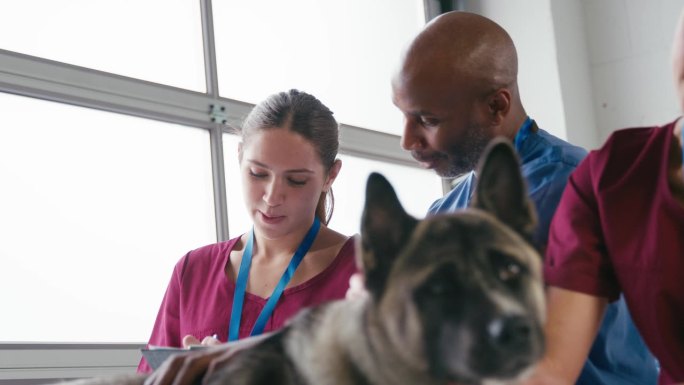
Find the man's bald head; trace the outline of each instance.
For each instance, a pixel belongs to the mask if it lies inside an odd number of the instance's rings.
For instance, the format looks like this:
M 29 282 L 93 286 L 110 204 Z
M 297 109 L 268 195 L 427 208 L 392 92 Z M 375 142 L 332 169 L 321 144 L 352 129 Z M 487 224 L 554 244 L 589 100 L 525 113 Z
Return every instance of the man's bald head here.
M 440 176 L 453 177 L 474 169 L 487 143 L 496 136 L 504 136 L 513 141 L 517 131 L 527 116 L 521 103 L 517 85 L 517 54 L 511 38 L 501 27 L 491 20 L 475 14 L 460 12 L 450 12 L 436 18 L 413 40 L 403 56 L 399 70 L 392 80 L 393 102 L 405 116 L 401 145 L 426 168 L 434 169 Z
M 450 12 L 433 19 L 413 41 L 405 54 L 401 70 L 407 74 L 425 71 L 438 71 L 446 79 L 465 79 L 480 92 L 490 92 L 500 88 L 509 88 L 517 91 L 517 73 L 518 69 L 516 49 L 511 38 L 503 28 L 488 18 L 475 14 L 463 12 Z

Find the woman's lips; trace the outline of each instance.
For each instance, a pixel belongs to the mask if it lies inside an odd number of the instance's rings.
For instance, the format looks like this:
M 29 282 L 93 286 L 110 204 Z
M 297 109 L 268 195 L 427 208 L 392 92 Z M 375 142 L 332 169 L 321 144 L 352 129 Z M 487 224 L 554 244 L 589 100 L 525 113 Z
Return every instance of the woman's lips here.
M 284 220 L 286 216 L 278 215 L 268 215 L 262 212 L 260 212 L 261 216 L 261 219 L 266 223 L 271 224 L 275 224 L 280 222 Z

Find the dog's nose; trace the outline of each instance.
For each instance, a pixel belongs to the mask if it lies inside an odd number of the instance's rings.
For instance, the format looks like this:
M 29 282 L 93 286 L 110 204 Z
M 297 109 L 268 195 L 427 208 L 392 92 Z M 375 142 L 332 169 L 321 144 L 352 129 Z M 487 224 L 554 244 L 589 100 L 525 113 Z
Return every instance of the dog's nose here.
M 487 333 L 492 345 L 502 349 L 507 349 L 517 350 L 523 348 L 528 347 L 530 342 L 530 335 L 532 331 L 532 327 L 530 322 L 527 318 L 519 316 L 508 316 L 495 319 L 487 325 Z

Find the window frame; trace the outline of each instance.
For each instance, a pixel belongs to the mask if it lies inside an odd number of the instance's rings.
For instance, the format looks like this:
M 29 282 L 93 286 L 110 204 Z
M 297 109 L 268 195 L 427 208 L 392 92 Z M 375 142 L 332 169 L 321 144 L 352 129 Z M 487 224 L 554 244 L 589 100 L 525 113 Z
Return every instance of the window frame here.
M 183 89 L 0 49 L 0 92 L 8 93 L 182 125 L 210 131 L 210 139 L 217 242 L 229 239 L 222 133 L 232 133 L 232 127 L 238 127 L 254 105 L 235 100 L 221 97 L 219 93 L 213 30 L 212 0 L 200 0 L 201 9 L 206 83 L 207 93 L 202 93 Z M 36 384 L 48 381 L 134 372 L 140 356 L 139 349 L 144 345 L 137 343 L 0 343 L 0 384 Z M 399 136 L 345 124 L 340 124 L 340 153 L 410 167 L 420 167 L 401 147 Z M 425 0 L 426 18 L 431 19 L 437 11 L 433 0 Z

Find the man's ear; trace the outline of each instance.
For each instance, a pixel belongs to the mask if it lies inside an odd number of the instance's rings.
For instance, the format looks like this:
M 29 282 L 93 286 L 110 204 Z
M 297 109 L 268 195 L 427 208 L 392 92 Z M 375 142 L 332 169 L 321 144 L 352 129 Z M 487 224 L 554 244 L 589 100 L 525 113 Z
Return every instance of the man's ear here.
M 406 213 L 399 201 L 395 191 L 387 180 L 381 174 L 373 173 L 368 177 L 366 192 L 366 200 L 361 222 L 361 255 L 365 278 L 366 287 L 376 301 L 381 296 L 393 263 L 410 237 L 418 221 Z
M 511 105 L 512 96 L 510 90 L 504 88 L 500 88 L 493 93 L 487 97 L 487 101 L 488 111 L 491 118 L 493 124 L 501 124 L 510 111 Z
M 504 223 L 519 233 L 530 242 L 536 225 L 536 215 L 533 203 L 528 197 L 526 183 L 521 173 L 518 157 L 510 142 L 506 138 L 499 137 L 492 140 L 485 149 L 478 168 L 478 179 L 472 206 L 482 209 L 491 213 Z

